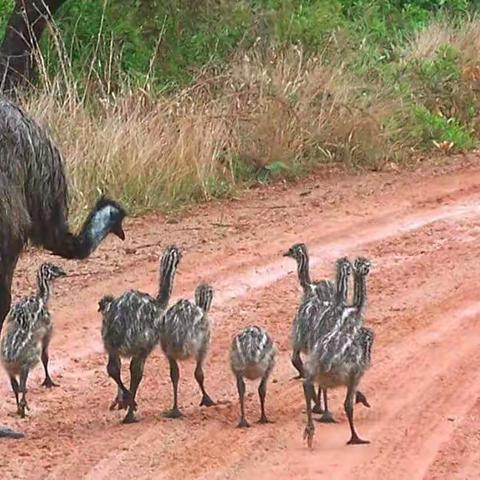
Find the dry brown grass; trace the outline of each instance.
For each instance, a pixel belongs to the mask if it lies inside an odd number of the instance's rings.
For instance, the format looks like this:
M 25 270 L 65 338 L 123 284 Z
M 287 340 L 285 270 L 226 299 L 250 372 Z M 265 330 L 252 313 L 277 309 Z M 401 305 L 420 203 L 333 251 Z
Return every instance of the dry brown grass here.
M 480 62 L 478 54 L 480 47 L 480 19 L 476 16 L 474 16 L 467 21 L 463 22 L 461 27 L 457 27 L 445 21 L 435 21 L 419 32 L 410 43 L 407 57 L 422 60 L 433 60 L 440 46 L 449 45 L 461 53 L 461 57 L 465 67 L 468 66 L 477 66 Z
M 387 102 L 366 103 L 341 66 L 327 66 L 322 58 L 305 59 L 301 50 L 291 49 L 287 51 L 273 51 L 266 56 L 254 51 L 237 57 L 221 75 L 203 75 L 191 86 L 174 95 L 155 97 L 145 92 L 129 92 L 117 97 L 100 95 L 95 106 L 79 97 L 74 88 L 65 89 L 66 81 L 48 82 L 47 87 L 28 99 L 27 109 L 49 128 L 65 156 L 72 181 L 75 209 L 82 210 L 94 200 L 100 189 L 108 192 L 125 203 L 133 213 L 153 209 L 164 209 L 192 199 L 205 199 L 230 192 L 246 174 L 254 177 L 263 167 L 274 165 L 272 172 L 282 175 L 295 175 L 300 167 L 326 161 L 377 166 L 389 156 L 389 146 L 381 128 L 381 121 Z
M 73 74 L 67 51 L 55 26 L 48 24 L 59 62 L 56 78 L 49 77 L 46 59 L 37 58 L 42 86 L 25 101 L 27 109 L 49 128 L 64 154 L 72 183 L 74 214 L 82 213 L 97 197 L 99 190 L 107 192 L 124 203 L 132 214 L 158 209 L 169 209 L 181 203 L 231 194 L 239 185 L 266 178 L 297 176 L 322 163 L 336 163 L 348 168 L 378 168 L 391 159 L 408 159 L 416 149 L 431 150 L 433 145 L 452 145 L 461 150 L 475 143 L 471 132 L 480 132 L 480 117 L 471 113 L 480 105 L 480 20 L 473 18 L 457 28 L 446 22 L 435 21 L 418 33 L 405 48 L 399 46 L 397 63 L 388 65 L 391 75 L 379 80 L 379 85 L 365 84 L 335 58 L 307 57 L 299 47 L 266 50 L 254 46 L 249 52 L 239 51 L 221 72 L 203 71 L 192 85 L 169 95 L 155 95 L 148 76 L 143 89 L 132 90 L 128 85 L 113 85 L 110 73 L 116 69 L 113 47 L 105 79 L 95 71 L 96 57 L 92 58 L 80 89 Z M 447 44 L 459 53 L 461 77 L 443 72 L 424 68 L 437 62 L 439 49 Z M 102 44 L 99 32 L 97 48 Z

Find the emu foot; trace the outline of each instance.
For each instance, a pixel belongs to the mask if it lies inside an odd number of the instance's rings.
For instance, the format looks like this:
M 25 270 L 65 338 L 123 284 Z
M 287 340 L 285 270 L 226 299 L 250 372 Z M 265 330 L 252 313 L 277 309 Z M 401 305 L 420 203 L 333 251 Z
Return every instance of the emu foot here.
M 182 417 L 183 415 L 180 410 L 176 407 L 175 407 L 170 410 L 164 411 L 162 414 L 163 417 L 168 418 L 177 419 Z
M 324 412 L 320 418 L 319 418 L 315 420 L 321 423 L 338 423 L 333 416 L 330 411 L 324 411 Z
M 138 422 L 138 420 L 132 410 L 128 410 L 127 414 L 123 420 L 122 421 L 123 424 L 129 424 Z
M 45 378 L 45 379 L 41 385 L 44 387 L 49 389 L 53 387 L 57 387 L 60 385 L 55 383 L 54 383 L 50 377 L 49 376 Z
M 208 394 L 204 394 L 200 403 L 200 406 L 204 406 L 208 407 L 216 405 L 215 404 L 215 402 L 210 398 Z
M 294 368 L 298 373 L 299 374 L 295 377 L 292 378 L 296 379 L 300 379 L 304 378 L 304 371 L 302 362 L 297 361 L 292 358 L 291 361 L 292 365 Z
M 237 426 L 237 428 L 249 428 L 250 426 L 250 425 L 245 418 L 241 418 Z
M 356 435 L 352 435 L 351 439 L 347 442 L 347 445 L 352 445 L 369 444 L 370 442 L 370 441 L 359 438 L 358 435 L 354 434 Z
M 116 408 L 120 410 L 126 409 L 130 407 L 134 410 L 138 409 L 137 408 L 137 403 L 133 399 L 129 391 L 120 391 L 117 395 L 112 402 L 110 406 L 110 410 L 114 410 Z
M 322 414 L 325 412 L 319 403 L 316 403 L 312 408 L 312 413 L 321 414 Z
M 21 399 L 18 405 L 17 412 L 21 418 L 25 418 L 25 411 L 27 410 L 29 411 L 30 409 L 25 399 Z
M 312 448 L 315 429 L 315 428 L 313 423 L 308 423 L 305 428 L 303 436 L 303 439 L 307 441 L 308 448 Z
M 362 403 L 365 407 L 370 408 L 370 405 L 365 396 L 362 392 L 358 391 L 357 390 L 356 395 L 355 403 Z
M 25 437 L 24 433 L 15 431 L 12 429 L 8 427 L 2 427 L 4 426 L 0 427 L 0 438 L 12 438 L 17 439 Z
M 274 423 L 274 422 L 270 420 L 263 414 L 260 418 L 257 423 L 262 424 L 270 424 Z
M 119 410 L 124 409 L 128 408 L 127 407 L 125 403 L 123 392 L 119 392 L 110 405 L 109 409 L 113 411 L 116 407 Z

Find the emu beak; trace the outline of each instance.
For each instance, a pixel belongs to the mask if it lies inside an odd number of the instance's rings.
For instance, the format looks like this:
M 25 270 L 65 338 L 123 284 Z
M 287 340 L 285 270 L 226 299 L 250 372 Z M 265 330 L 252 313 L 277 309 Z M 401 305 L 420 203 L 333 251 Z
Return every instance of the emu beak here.
M 281 255 L 285 257 L 290 257 L 290 255 L 289 251 L 286 252 Z
M 113 227 L 112 232 L 113 233 L 123 241 L 125 240 L 125 234 L 123 230 L 123 228 L 120 222 L 118 224 Z

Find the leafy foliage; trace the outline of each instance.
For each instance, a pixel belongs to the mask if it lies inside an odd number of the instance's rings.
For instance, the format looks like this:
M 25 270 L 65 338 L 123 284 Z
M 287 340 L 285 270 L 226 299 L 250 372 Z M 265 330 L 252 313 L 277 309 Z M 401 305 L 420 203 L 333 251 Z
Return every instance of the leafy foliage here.
M 419 144 L 426 149 L 430 149 L 432 144 L 438 148 L 444 147 L 447 151 L 452 150 L 455 152 L 468 150 L 474 146 L 475 142 L 471 132 L 456 119 L 452 117 L 448 118 L 438 113 L 434 113 L 428 110 L 424 107 L 419 106 L 414 111 L 415 118 L 416 122 L 413 122 L 414 127 L 411 131 L 419 141 Z
M 382 2 L 374 0 L 228 0 L 121 0 L 85 1 L 69 0 L 55 17 L 75 78 L 81 86 L 87 79 L 91 83 L 93 69 L 95 82 L 108 83 L 108 90 L 118 90 L 124 85 L 144 87 L 148 84 L 161 91 L 189 83 L 198 75 L 199 69 L 223 66 L 238 47 L 247 49 L 256 42 L 263 42 L 266 46 L 300 44 L 307 53 L 315 54 L 333 50 L 347 56 L 352 66 L 362 74 L 378 76 L 382 64 L 397 61 L 398 45 L 431 20 L 432 16 L 448 10 L 449 14 L 461 15 L 475 7 L 480 0 L 386 0 Z M 58 46 L 51 36 L 42 40 L 42 49 L 50 74 L 60 71 Z M 0 35 L 13 5 L 13 0 L 0 0 Z
M 5 32 L 5 27 L 6 27 L 10 12 L 14 11 L 13 10 L 14 4 L 14 0 L 0 0 L 0 38 L 3 38 L 3 36 Z

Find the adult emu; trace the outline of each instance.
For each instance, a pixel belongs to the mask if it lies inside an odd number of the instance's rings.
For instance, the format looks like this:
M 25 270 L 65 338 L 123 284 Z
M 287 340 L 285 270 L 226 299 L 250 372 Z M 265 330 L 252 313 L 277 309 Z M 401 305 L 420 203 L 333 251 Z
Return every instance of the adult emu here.
M 68 224 L 68 189 L 61 155 L 45 131 L 16 105 L 7 99 L 0 97 L 0 331 L 11 304 L 11 286 L 13 274 L 20 254 L 28 239 L 35 245 L 41 246 L 55 254 L 67 259 L 82 259 L 88 257 L 111 231 L 123 240 L 125 236 L 122 227 L 122 221 L 126 214 L 124 210 L 118 203 L 103 197 L 99 199 L 85 221 L 80 231 L 77 235 L 70 232 Z M 10 430 L 0 428 L 0 436 L 11 436 Z

